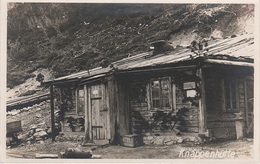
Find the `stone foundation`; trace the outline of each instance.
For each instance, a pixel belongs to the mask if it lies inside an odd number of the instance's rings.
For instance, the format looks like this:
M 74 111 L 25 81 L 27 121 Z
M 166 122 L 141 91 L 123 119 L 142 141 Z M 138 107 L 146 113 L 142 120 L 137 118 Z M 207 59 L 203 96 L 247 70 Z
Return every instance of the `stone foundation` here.
M 192 134 L 194 133 L 189 134 L 177 135 L 173 133 L 171 134 L 144 134 L 143 139 L 144 143 L 148 145 L 154 144 L 155 145 L 171 145 L 176 144 L 189 143 L 200 144 L 206 141 L 197 135 L 199 134 Z
M 83 142 L 85 139 L 85 135 L 83 134 L 72 134 L 74 133 L 66 134 L 66 133 L 64 134 L 63 133 L 59 134 L 58 136 L 56 136 L 55 140 L 61 142 L 69 141 L 72 142 Z

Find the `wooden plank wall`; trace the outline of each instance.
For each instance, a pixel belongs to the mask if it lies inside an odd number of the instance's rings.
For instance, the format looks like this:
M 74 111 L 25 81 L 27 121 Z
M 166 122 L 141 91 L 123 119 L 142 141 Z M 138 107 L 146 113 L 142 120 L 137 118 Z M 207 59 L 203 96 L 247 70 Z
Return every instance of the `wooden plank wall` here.
M 207 121 L 206 125 L 211 135 L 217 138 L 229 138 L 231 139 L 236 138 L 236 133 L 235 120 L 238 116 L 234 113 L 227 113 L 225 110 L 223 95 L 224 85 L 223 80 L 227 77 L 234 79 L 237 79 L 238 85 L 238 96 L 239 102 L 238 100 L 239 110 L 240 112 L 244 113 L 245 109 L 245 89 L 243 83 L 244 76 L 232 74 L 228 74 L 226 73 L 230 71 L 228 69 L 223 72 L 217 72 L 213 69 L 208 68 L 210 69 L 205 69 L 205 87 L 206 107 Z
M 118 144 L 122 142 L 121 137 L 123 135 L 128 134 L 130 133 L 129 126 L 130 123 L 129 118 L 129 104 L 128 91 L 127 82 L 114 76 L 113 77 L 109 77 L 108 84 L 108 98 L 110 113 L 110 125 L 111 143 L 114 144 Z
M 144 133 L 150 131 L 149 126 L 153 121 L 152 117 L 153 115 L 156 111 L 150 109 L 150 105 L 148 103 L 149 96 L 147 93 L 149 89 L 147 86 L 148 86 L 148 82 L 143 81 L 139 82 L 132 82 L 129 87 L 130 89 L 130 109 L 132 112 L 132 132 L 135 133 L 139 134 L 140 133 Z M 197 133 L 198 133 L 198 107 L 194 106 L 189 102 L 184 102 L 184 95 L 181 89 L 177 86 L 173 85 L 175 90 L 173 93 L 177 96 L 173 96 L 175 104 L 176 109 L 174 110 L 175 112 L 179 109 L 184 108 L 188 108 L 189 110 L 185 117 L 185 121 L 187 125 L 186 127 L 188 132 Z M 143 91 L 147 91 L 145 92 L 139 92 L 140 90 Z M 135 95 L 138 91 L 139 95 Z M 164 112 L 167 112 L 165 113 L 172 111 L 170 110 Z M 139 80 L 141 79 L 137 79 L 135 80 Z

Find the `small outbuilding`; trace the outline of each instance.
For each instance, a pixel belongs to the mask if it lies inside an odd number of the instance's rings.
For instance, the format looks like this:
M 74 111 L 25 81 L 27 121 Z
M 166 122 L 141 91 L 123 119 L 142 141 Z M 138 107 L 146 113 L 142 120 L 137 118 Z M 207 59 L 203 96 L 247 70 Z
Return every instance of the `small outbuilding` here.
M 198 42 L 194 42 L 186 47 L 177 47 L 173 50 L 164 48 L 164 41 L 154 42 L 154 50 L 125 58 L 110 64 L 106 67 L 99 67 L 55 79 L 44 83 L 50 85 L 51 93 L 52 124 L 54 130 L 54 111 L 58 109 L 60 119 L 59 126 L 64 135 L 79 135 L 84 136 L 84 141 L 105 142 L 112 144 L 122 144 L 122 137 L 134 134 L 141 135 L 145 141 L 149 136 L 176 135 L 187 136 L 191 135 L 195 136 L 234 139 L 253 136 L 254 69 L 254 40 L 253 35 L 242 35 L 230 38 Z

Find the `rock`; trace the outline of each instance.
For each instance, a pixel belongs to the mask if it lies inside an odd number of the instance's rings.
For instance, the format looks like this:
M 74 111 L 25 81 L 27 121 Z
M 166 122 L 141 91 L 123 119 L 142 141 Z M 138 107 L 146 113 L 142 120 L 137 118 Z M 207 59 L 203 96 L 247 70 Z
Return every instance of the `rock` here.
M 154 140 L 154 137 L 152 136 L 148 136 L 144 138 L 147 138 L 145 139 L 149 141 Z
M 42 137 L 47 137 L 49 135 L 44 131 L 40 131 L 33 134 L 34 137 L 44 138 Z
M 199 137 L 195 137 L 195 143 L 199 143 L 198 144 L 203 142 L 203 140 Z
M 36 136 L 35 141 L 42 141 L 42 138 L 38 137 L 37 138 Z
M 37 118 L 41 118 L 42 116 L 42 114 L 40 113 L 38 113 L 34 116 Z
M 165 136 L 164 143 L 166 143 L 172 141 L 170 137 L 171 136 Z
M 35 112 L 36 111 L 40 111 L 42 109 L 40 108 L 36 108 Z
M 51 128 L 48 128 L 46 131 L 48 135 L 49 133 L 49 136 L 52 132 Z
M 29 145 L 31 144 L 31 141 L 29 141 L 25 142 Z
M 38 128 L 34 131 L 36 132 L 45 131 L 45 130 L 41 128 Z
M 30 129 L 36 129 L 37 127 L 37 125 L 32 125 L 31 124 Z
M 19 114 L 17 113 L 21 113 L 17 110 L 13 111 L 11 111 L 10 114 L 11 115 L 13 116 Z
M 32 136 L 28 138 L 27 137 L 26 141 L 33 141 L 34 140 L 34 136 Z
M 169 142 L 165 142 L 165 145 L 169 146 L 167 145 L 173 145 L 174 143 L 174 141 L 167 141 Z
M 27 136 L 31 136 L 35 133 L 35 129 L 31 129 L 28 133 L 30 134 Z
M 195 142 L 196 138 L 195 136 L 191 136 L 189 137 L 190 141 L 191 142 Z
M 19 137 L 17 138 L 21 141 L 19 142 L 25 142 L 26 141 L 28 137 L 27 134 L 21 134 L 17 136 Z
M 44 144 L 44 141 L 42 140 L 40 140 L 36 143 L 43 144 Z
M 189 142 L 190 142 L 190 138 L 188 137 L 184 138 L 183 141 L 184 143 Z
M 158 145 L 164 145 L 164 138 L 165 137 L 160 136 L 156 137 L 153 143 L 153 144 Z
M 93 154 L 91 158 L 92 159 L 102 159 L 102 156 L 100 155 Z
M 182 142 L 183 144 L 183 138 L 179 137 L 177 140 L 177 143 L 181 144 Z

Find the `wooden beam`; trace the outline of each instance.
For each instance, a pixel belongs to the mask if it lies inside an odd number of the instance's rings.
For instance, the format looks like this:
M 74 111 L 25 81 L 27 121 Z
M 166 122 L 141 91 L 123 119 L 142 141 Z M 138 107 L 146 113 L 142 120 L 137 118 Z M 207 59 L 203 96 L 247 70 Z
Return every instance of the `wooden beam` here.
M 195 66 L 197 65 L 192 65 L 190 66 L 180 66 L 172 67 L 156 68 L 142 68 L 138 70 L 123 70 L 118 72 L 121 74 L 136 73 L 146 72 L 148 73 L 152 72 L 167 71 L 179 71 L 192 70 L 197 67 Z
M 93 140 L 92 135 L 92 131 L 93 133 L 92 128 L 92 107 L 91 103 L 92 105 L 91 98 L 91 89 L 90 85 L 87 89 L 88 98 L 87 102 L 88 100 L 88 111 L 87 109 L 88 113 L 87 111 L 88 115 L 88 121 L 89 135 L 89 140 L 91 141 Z
M 51 98 L 50 96 L 51 110 L 51 123 L 52 137 L 52 142 L 56 141 L 55 140 L 55 134 L 54 136 L 55 132 L 55 127 L 54 112 L 54 102 L 53 89 L 53 85 L 51 85 L 50 88 L 50 94 Z
M 85 142 L 89 142 L 90 140 L 89 134 L 90 134 L 89 119 L 88 117 L 89 115 L 88 107 L 89 109 L 88 101 L 89 97 L 88 94 L 88 90 L 85 84 L 84 86 L 84 102 L 85 118 Z
M 202 70 L 202 68 L 201 68 L 197 71 L 199 78 L 200 76 L 201 81 L 200 83 L 200 87 L 201 95 L 199 101 L 199 133 L 203 133 L 206 132 L 206 108 L 205 93 L 204 78 Z

